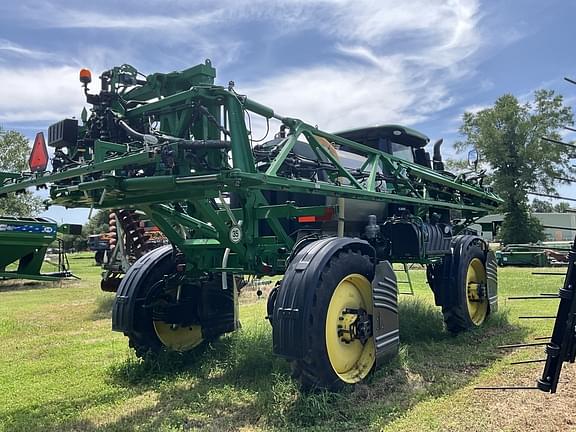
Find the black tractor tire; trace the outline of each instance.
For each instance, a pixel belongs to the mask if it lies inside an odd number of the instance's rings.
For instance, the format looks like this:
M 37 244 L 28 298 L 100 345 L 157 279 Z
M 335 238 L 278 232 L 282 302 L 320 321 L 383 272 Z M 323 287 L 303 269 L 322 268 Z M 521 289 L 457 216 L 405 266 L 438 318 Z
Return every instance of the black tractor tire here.
M 482 283 L 486 284 L 486 257 L 485 252 L 478 242 L 471 242 L 466 249 L 462 251 L 459 259 L 453 286 L 449 288 L 457 300 L 448 306 L 443 306 L 442 310 L 445 326 L 448 331 L 455 334 L 472 329 L 483 324 L 489 313 L 488 297 L 484 294 L 480 301 L 473 303 L 469 300 L 469 270 L 471 266 L 477 271 L 479 279 L 483 278 Z M 470 306 L 475 310 L 471 311 Z
M 177 269 L 174 261 L 171 247 L 164 247 L 164 253 L 145 256 L 136 262 L 129 270 L 123 279 L 121 284 L 137 284 L 136 290 L 139 298 L 147 299 L 154 295 L 153 291 L 158 285 L 165 275 L 172 273 Z M 137 356 L 141 358 L 160 353 L 166 349 L 158 337 L 154 328 L 151 308 L 146 308 L 138 307 L 135 312 L 134 321 L 134 326 L 135 330 L 128 332 L 124 332 L 125 336 L 129 338 L 129 346 L 134 349 Z M 126 288 L 131 289 L 128 285 Z
M 367 281 L 371 282 L 374 276 L 374 267 L 370 257 L 360 252 L 349 250 L 343 250 L 333 256 L 322 271 L 319 284 L 315 289 L 311 312 L 306 322 L 307 351 L 302 359 L 292 361 L 291 364 L 293 377 L 299 380 L 304 390 L 312 390 L 325 389 L 333 391 L 339 390 L 347 384 L 356 384 L 343 380 L 341 375 L 336 372 L 331 361 L 327 347 L 326 326 L 328 310 L 335 291 L 341 282 L 348 277 L 355 274 L 363 276 Z M 369 372 L 373 369 L 374 363 L 369 368 Z M 357 383 L 366 377 L 362 376 Z M 368 343 L 374 343 L 372 339 Z
M 100 266 L 103 264 L 106 252 L 103 250 L 99 250 L 95 252 L 95 260 L 96 264 Z
M 149 306 L 166 294 L 163 290 L 163 279 L 176 271 L 172 246 L 163 246 L 141 257 L 127 272 L 120 285 L 117 295 L 124 296 L 128 293 L 138 299 L 131 321 L 130 330 L 122 331 L 129 340 L 129 345 L 141 359 L 167 351 L 185 352 L 200 349 L 207 342 L 217 339 L 221 334 L 235 330 L 239 324 L 235 322 L 234 301 L 234 282 L 231 274 L 228 275 L 228 290 L 222 290 L 221 274 L 215 274 L 212 279 L 201 282 L 202 289 L 196 300 L 196 310 L 191 313 L 198 313 L 199 324 L 172 329 L 166 322 L 154 320 L 155 307 Z

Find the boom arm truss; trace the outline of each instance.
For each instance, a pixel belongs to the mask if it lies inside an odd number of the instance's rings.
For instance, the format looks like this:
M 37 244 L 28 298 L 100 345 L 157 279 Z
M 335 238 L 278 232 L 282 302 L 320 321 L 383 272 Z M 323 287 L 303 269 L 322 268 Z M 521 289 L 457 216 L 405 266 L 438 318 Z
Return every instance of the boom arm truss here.
M 270 205 L 265 196 L 265 191 L 281 191 L 348 199 L 409 205 L 423 218 L 432 211 L 460 213 L 462 221 L 466 224 L 496 208 L 501 200 L 490 191 L 462 177 L 450 176 L 318 129 L 300 120 L 278 115 L 271 109 L 235 92 L 233 88 L 214 85 L 215 69 L 207 62 L 182 72 L 150 75 L 143 81 L 134 68 L 126 65 L 106 72 L 101 76 L 102 90 L 98 95 L 86 94 L 93 107 L 90 117 L 83 113 L 84 124 L 79 128 L 77 142 L 69 143 L 65 152 L 57 147 L 55 157 L 62 162 L 50 172 L 16 174 L 0 173 L 0 196 L 35 186 L 50 185 L 51 203 L 68 207 L 135 208 L 142 210 L 186 256 L 193 269 L 199 272 L 223 270 L 260 274 L 282 272 L 294 241 L 281 221 L 302 216 L 323 216 L 328 206 L 298 206 L 292 202 Z M 289 132 L 264 158 L 258 157 L 245 122 L 246 112 L 280 121 Z M 309 177 L 286 174 L 284 167 L 292 161 L 294 145 L 306 142 L 316 156 L 314 174 Z M 342 147 L 364 159 L 361 168 L 346 167 L 335 151 Z M 266 221 L 274 235 L 260 236 L 260 220 Z M 240 206 L 230 209 L 227 197 L 236 196 Z M 231 251 L 229 261 L 222 263 L 225 248 Z M 316 174 L 321 171 L 325 173 L 322 180 Z

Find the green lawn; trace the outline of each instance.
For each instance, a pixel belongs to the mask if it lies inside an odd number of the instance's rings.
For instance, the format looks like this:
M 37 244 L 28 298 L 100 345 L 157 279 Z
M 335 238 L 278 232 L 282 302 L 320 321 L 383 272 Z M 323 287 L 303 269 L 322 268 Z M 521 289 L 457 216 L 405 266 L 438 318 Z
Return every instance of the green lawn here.
M 403 296 L 401 303 L 401 348 L 399 357 L 354 390 L 341 393 L 302 394 L 291 379 L 287 363 L 271 354 L 271 330 L 265 318 L 265 300 L 241 305 L 242 330 L 219 340 L 200 353 L 186 356 L 172 355 L 152 363 L 144 363 L 133 357 L 122 334 L 110 332 L 110 311 L 113 295 L 101 292 L 98 286 L 100 271 L 85 254 L 71 258 L 72 269 L 83 281 L 58 284 L 24 285 L 12 290 L 0 287 L 0 430 L 4 431 L 116 431 L 135 430 L 158 431 L 205 430 L 309 430 L 328 431 L 344 429 L 399 431 L 447 430 L 454 431 L 493 430 L 494 410 L 484 407 L 486 395 L 473 390 L 475 385 L 534 384 L 543 365 L 509 366 L 511 360 L 543 357 L 542 349 L 515 351 L 497 350 L 498 345 L 523 341 L 550 334 L 551 321 L 516 319 L 521 315 L 552 314 L 556 301 L 505 301 L 512 294 L 556 292 L 563 278 L 530 276 L 531 269 L 505 268 L 500 271 L 501 303 L 502 312 L 492 317 L 483 329 L 454 337 L 443 332 L 441 313 L 435 308 L 421 269 L 414 271 L 416 297 Z M 506 430 L 527 430 L 513 425 Z

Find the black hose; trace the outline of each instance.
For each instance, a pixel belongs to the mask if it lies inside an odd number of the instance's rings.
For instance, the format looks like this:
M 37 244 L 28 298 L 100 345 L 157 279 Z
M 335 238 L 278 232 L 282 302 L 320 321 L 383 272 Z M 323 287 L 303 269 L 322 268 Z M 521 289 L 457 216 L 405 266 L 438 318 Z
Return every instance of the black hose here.
M 143 140 L 144 140 L 146 136 L 151 137 L 151 135 L 141 133 L 137 131 L 131 127 L 123 120 L 119 120 L 118 123 L 121 128 L 129 135 L 136 138 Z
M 176 142 L 185 149 L 230 149 L 230 141 L 214 140 L 183 140 Z

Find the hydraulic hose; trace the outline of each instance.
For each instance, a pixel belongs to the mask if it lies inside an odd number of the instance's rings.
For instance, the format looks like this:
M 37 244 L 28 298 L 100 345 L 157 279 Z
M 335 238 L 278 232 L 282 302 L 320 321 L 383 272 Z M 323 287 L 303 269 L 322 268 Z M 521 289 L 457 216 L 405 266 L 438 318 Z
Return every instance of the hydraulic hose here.
M 219 140 L 183 140 L 177 142 L 185 149 L 230 149 L 230 142 Z
M 222 263 L 222 268 L 226 268 L 230 252 L 230 248 L 226 248 L 224 252 Z M 223 271 L 221 274 L 222 280 L 222 287 L 223 291 L 228 289 L 227 276 L 227 272 Z
M 135 138 L 141 139 L 145 144 L 150 145 L 154 145 L 158 144 L 158 140 L 155 136 L 148 134 L 144 134 L 137 131 L 131 127 L 123 120 L 119 120 L 118 123 L 121 128 L 129 135 Z

